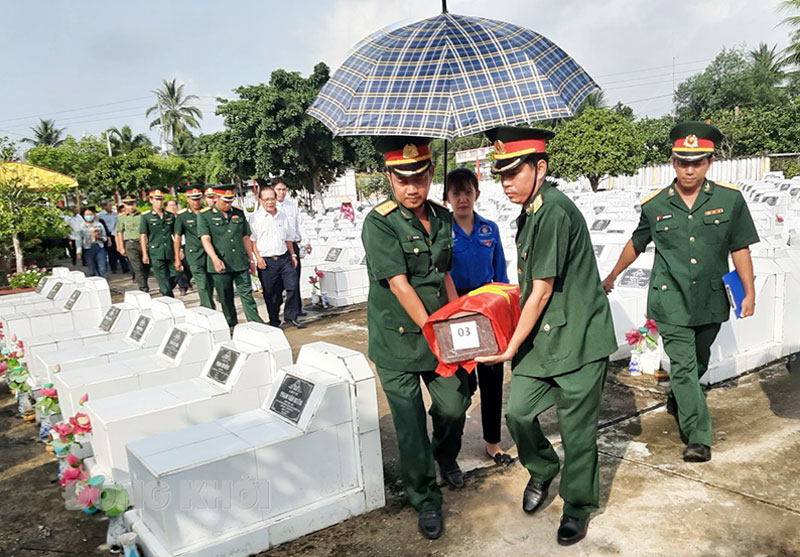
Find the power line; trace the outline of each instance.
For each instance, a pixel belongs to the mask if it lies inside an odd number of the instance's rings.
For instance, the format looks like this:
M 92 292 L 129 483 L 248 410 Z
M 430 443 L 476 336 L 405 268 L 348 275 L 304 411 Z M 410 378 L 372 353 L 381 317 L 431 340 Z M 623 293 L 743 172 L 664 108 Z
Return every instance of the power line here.
M 0 123 L 4 123 L 27 119 L 30 118 L 39 118 L 43 116 L 49 116 L 49 115 L 86 110 L 94 108 L 101 108 L 107 106 L 109 106 L 142 100 L 152 98 L 148 96 L 149 97 L 142 97 L 131 99 L 84 107 L 50 112 L 2 120 L 0 120 Z
M 643 80 L 648 79 L 653 79 L 663 77 L 670 77 L 674 73 L 670 72 L 635 78 L 630 78 L 616 81 L 606 82 L 606 85 L 611 85 L 630 82 L 634 82 Z M 675 75 L 684 74 L 691 74 L 698 73 L 700 69 L 687 69 L 675 73 Z
M 644 69 L 627 71 L 608 74 L 598 75 L 594 76 L 594 78 L 610 77 L 620 75 L 628 75 L 634 73 L 640 73 L 659 69 L 672 68 L 673 64 L 661 66 L 656 66 Z M 675 64 L 675 66 L 680 66 L 700 63 L 710 61 L 714 58 L 707 58 L 703 59 L 685 62 Z

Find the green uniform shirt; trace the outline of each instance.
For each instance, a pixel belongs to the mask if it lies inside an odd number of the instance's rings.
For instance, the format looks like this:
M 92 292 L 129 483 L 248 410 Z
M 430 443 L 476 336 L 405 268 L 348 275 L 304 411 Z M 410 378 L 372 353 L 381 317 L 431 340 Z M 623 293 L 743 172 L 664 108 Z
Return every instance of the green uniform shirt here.
M 250 260 L 244 246 L 243 237 L 251 234 L 250 228 L 243 211 L 232 207 L 228 213 L 224 213 L 215 207 L 211 207 L 202 210 L 198 216 L 198 233 L 201 237 L 205 235 L 210 236 L 216 254 L 225 263 L 225 268 L 222 272 L 239 272 L 250 269 Z M 208 273 L 216 273 L 212 260 L 208 257 L 207 268 Z
M 656 249 L 648 297 L 648 317 L 673 325 L 694 326 L 727 321 L 729 317 L 729 303 L 721 277 L 728 272 L 728 256 L 730 252 L 746 247 L 760 240 L 745 201 L 737 188 L 705 180 L 691 209 L 687 207 L 673 185 L 643 199 L 640 222 L 632 237 L 633 245 L 637 252 L 643 252 L 650 241 L 654 241 Z
M 202 245 L 198 231 L 200 213 L 195 213 L 189 209 L 181 209 L 176 217 L 174 234 L 179 235 L 183 235 L 185 240 L 184 252 L 187 263 L 192 266 L 207 265 L 207 256 Z
M 437 366 L 437 360 L 431 351 L 420 329 L 408 315 L 389 288 L 388 278 L 400 274 L 405 274 L 429 314 L 440 308 L 447 300 L 444 282 L 445 273 L 450 269 L 452 257 L 452 221 L 450 213 L 442 206 L 426 201 L 425 205 L 430 225 L 429 235 L 417 217 L 409 210 L 390 199 L 374 208 L 366 217 L 362 230 L 362 241 L 365 249 L 370 289 L 367 304 L 368 340 L 368 356 L 377 366 L 399 371 L 431 371 Z
M 609 304 L 601 283 L 589 234 L 584 218 L 569 198 L 545 181 L 534 198 L 517 219 L 518 274 L 520 289 L 520 303 L 522 308 L 532 292 L 533 280 L 554 277 L 553 292 L 543 312 L 530 334 L 520 346 L 512 361 L 513 374 L 531 377 L 551 377 L 575 370 L 590 362 L 606 357 L 616 351 L 617 347 Z
M 139 237 L 139 231 L 141 214 L 137 212 L 130 214 L 125 214 L 119 215 L 115 228 L 115 233 L 122 232 L 124 241 L 131 240 L 136 240 L 138 243 Z
M 171 213 L 167 211 L 163 211 L 161 216 L 150 210 L 143 212 L 140 218 L 139 231 L 140 234 L 146 234 L 148 257 L 152 260 L 173 260 L 173 244 L 172 235 L 174 228 L 175 216 Z

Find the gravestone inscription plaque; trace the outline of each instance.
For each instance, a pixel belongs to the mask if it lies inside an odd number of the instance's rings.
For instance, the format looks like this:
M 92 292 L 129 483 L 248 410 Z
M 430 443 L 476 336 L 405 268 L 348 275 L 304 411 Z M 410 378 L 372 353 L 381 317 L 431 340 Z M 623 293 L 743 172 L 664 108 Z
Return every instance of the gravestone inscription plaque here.
M 146 329 L 150 322 L 150 318 L 146 316 L 140 316 L 137 321 L 129 336 L 133 341 L 140 342 Z
M 71 310 L 81 295 L 81 291 L 76 289 L 70 296 L 64 306 L 64 310 Z
M 110 332 L 110 331 L 121 312 L 120 308 L 113 306 L 111 306 L 106 313 L 103 318 L 99 327 L 102 331 L 106 332 Z
M 639 268 L 632 268 L 626 270 L 622 275 L 617 286 L 638 289 L 648 289 L 651 270 Z
M 162 353 L 171 359 L 175 359 L 187 335 L 186 332 L 176 327 L 172 331 L 163 349 Z
M 53 286 L 51 290 L 49 292 L 47 296 L 47 299 L 51 300 L 55 299 L 56 296 L 60 290 L 63 284 L 62 282 L 56 282 Z
M 37 293 L 41 293 L 46 285 L 47 279 L 46 277 L 42 277 L 37 284 L 35 291 Z
M 343 248 L 330 248 L 325 258 L 325 262 L 337 262 L 341 254 Z
M 207 377 L 212 380 L 224 385 L 228 379 L 240 355 L 237 351 L 224 347 L 220 347 L 210 368 Z
M 294 423 L 298 423 L 304 409 L 309 399 L 314 387 L 313 383 L 289 374 L 287 374 L 279 387 L 275 396 L 270 406 L 270 410 Z

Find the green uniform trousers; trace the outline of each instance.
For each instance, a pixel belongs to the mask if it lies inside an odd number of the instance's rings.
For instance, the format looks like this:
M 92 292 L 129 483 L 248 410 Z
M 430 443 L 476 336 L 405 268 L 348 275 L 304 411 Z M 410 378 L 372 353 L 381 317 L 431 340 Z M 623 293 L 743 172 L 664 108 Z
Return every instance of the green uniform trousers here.
M 205 263 L 198 265 L 184 264 L 184 270 L 188 270 L 188 279 L 194 278 L 200 301 L 200 305 L 213 310 L 216 309 L 213 297 L 213 285 Z
M 223 312 L 229 327 L 234 327 L 238 322 L 236 309 L 234 303 L 234 287 L 241 301 L 246 320 L 252 322 L 264 323 L 258 314 L 256 302 L 253 296 L 249 272 L 246 270 L 235 272 L 211 273 L 213 281 Z
M 565 456 L 559 492 L 564 502 L 563 513 L 582 520 L 599 507 L 599 471 L 597 445 L 597 438 L 600 400 L 608 366 L 608 358 L 603 358 L 586 364 L 577 370 L 553 377 L 541 378 L 530 377 L 514 374 L 511 378 L 506 417 L 508 428 L 518 448 L 519 459 L 536 481 L 546 481 L 553 478 L 559 471 L 559 459 L 553 447 L 542 431 L 538 419 L 539 415 L 555 403 L 561 434 L 561 438 Z
M 174 271 L 173 260 L 161 259 L 150 259 L 150 264 L 152 272 L 157 282 L 161 295 L 169 297 L 174 297 L 173 291 L 170 282 L 171 269 Z
M 658 331 L 663 339 L 664 350 L 670 359 L 670 392 L 668 396 L 668 405 L 677 406 L 678 424 L 682 432 L 688 439 L 688 443 L 699 443 L 711 446 L 712 429 L 710 413 L 699 381 L 708 369 L 711 347 L 721 327 L 721 323 L 715 323 L 697 326 L 681 326 L 657 322 Z
M 466 410 L 470 403 L 470 394 L 466 371 L 460 369 L 451 377 L 444 377 L 433 372 L 414 372 L 400 371 L 377 367 L 382 389 L 386 395 L 392 416 L 397 436 L 400 460 L 400 475 L 410 503 L 418 512 L 439 509 L 442 505 L 442 494 L 437 482 L 434 461 L 449 462 L 455 461 L 460 450 Z M 427 422 L 420 384 L 420 378 L 425 384 L 433 401 L 429 410 L 432 420 L 432 441 L 428 438 Z
M 127 257 L 134 274 L 138 289 L 143 292 L 149 292 L 148 282 L 150 271 L 150 265 L 142 263 L 142 254 L 139 239 L 135 240 L 125 240 L 124 245 Z

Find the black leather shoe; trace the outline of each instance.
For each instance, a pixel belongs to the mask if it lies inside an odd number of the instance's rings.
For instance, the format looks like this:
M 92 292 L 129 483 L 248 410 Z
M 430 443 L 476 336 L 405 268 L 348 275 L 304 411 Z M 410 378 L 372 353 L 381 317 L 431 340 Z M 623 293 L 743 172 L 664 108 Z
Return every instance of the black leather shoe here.
M 588 529 L 588 519 L 579 519 L 566 515 L 562 515 L 560 525 L 557 534 L 557 541 L 559 545 L 571 545 L 580 541 L 585 537 Z
M 683 449 L 683 460 L 687 462 L 705 462 L 711 460 L 711 450 L 709 446 L 698 443 L 690 443 Z
M 444 528 L 443 519 L 441 509 L 431 510 L 419 512 L 418 527 L 420 532 L 426 539 L 437 539 L 442 535 Z
M 302 310 L 301 310 L 298 315 L 303 317 L 308 316 L 308 313 L 306 311 Z
M 456 461 L 449 463 L 439 462 L 439 467 L 442 478 L 451 488 L 456 489 L 464 488 L 465 484 L 463 474 Z
M 543 482 L 539 482 L 531 478 L 527 484 L 523 494 L 522 509 L 527 513 L 533 513 L 540 508 L 547 497 L 549 487 L 552 481 L 552 478 Z
M 298 328 L 304 328 L 307 326 L 302 323 L 296 319 L 292 319 L 294 320 L 288 320 L 284 322 L 288 324 L 292 325 Z

